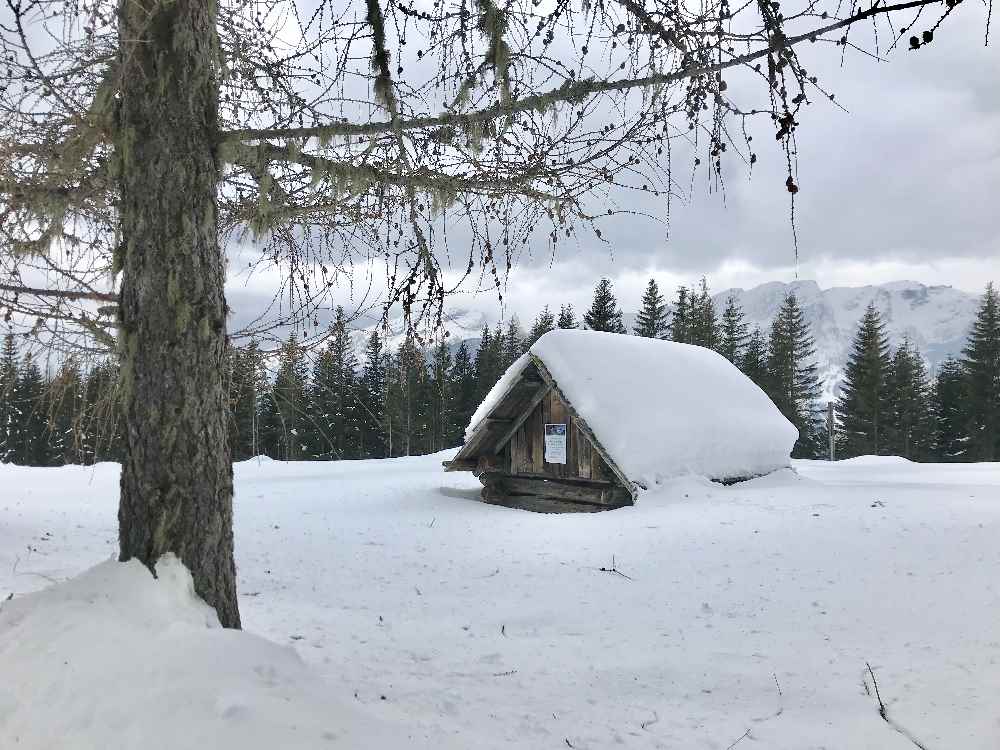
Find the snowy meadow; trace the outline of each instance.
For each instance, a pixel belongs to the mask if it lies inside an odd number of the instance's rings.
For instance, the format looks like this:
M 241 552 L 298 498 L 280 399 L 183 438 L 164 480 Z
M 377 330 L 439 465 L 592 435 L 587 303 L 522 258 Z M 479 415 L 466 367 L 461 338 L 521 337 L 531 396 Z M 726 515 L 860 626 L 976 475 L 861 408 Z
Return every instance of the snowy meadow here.
M 301 464 L 254 460 L 236 465 L 236 549 L 244 633 L 212 627 L 214 613 L 194 599 L 184 568 L 166 559 L 156 581 L 139 565 L 106 562 L 117 554 L 118 466 L 39 468 L 0 465 L 0 599 L 0 653 L 0 748 L 402 748 L 762 748 L 995 749 L 1000 737 L 1000 464 L 913 464 L 894 457 L 795 463 L 795 469 L 726 488 L 697 478 L 676 479 L 641 494 L 636 506 L 603 513 L 544 515 L 481 504 L 475 478 L 441 471 L 446 454 L 406 459 Z

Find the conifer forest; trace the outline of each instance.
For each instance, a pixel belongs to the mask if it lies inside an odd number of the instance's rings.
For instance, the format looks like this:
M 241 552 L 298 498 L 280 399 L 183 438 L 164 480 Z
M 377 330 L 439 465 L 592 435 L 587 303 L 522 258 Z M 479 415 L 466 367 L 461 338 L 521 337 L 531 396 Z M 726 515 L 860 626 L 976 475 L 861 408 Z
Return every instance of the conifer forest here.
M 794 295 L 787 296 L 769 329 L 751 328 L 733 297 L 720 307 L 710 296 L 707 281 L 678 289 L 669 301 L 652 278 L 641 298 L 633 329 L 627 331 L 610 280 L 597 282 L 591 307 L 580 316 L 570 305 L 545 306 L 526 328 L 515 317 L 455 346 L 445 338 L 428 345 L 408 335 L 397 347 L 387 346 L 382 330 L 369 331 L 363 352 L 357 351 L 346 314 L 339 308 L 322 348 L 306 348 L 293 333 L 275 350 L 266 351 L 255 342 L 228 350 L 229 433 L 235 461 L 262 455 L 278 460 L 331 460 L 422 455 L 459 445 L 473 412 L 504 371 L 542 335 L 553 328 L 583 328 L 671 340 L 711 348 L 732 362 L 761 387 L 799 431 L 795 457 L 828 458 L 829 436 L 823 390 L 813 359 L 813 339 Z M 931 374 L 920 351 L 907 339 L 893 350 L 876 307 L 870 305 L 858 324 L 836 401 L 835 456 L 894 455 L 917 461 L 1000 461 L 1000 294 L 988 284 L 962 354 L 944 362 Z M 48 368 L 20 348 L 20 338 L 8 333 L 0 351 L 0 462 L 47 467 L 121 460 L 124 435 L 118 397 L 119 373 L 112 359 L 84 363 L 71 356 Z

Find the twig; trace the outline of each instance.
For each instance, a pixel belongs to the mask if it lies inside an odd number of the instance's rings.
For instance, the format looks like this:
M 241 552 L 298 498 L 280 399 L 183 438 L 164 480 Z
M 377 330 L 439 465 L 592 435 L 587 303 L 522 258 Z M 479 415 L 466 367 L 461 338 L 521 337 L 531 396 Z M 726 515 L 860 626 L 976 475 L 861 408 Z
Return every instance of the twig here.
M 492 673 L 494 677 L 501 677 L 510 676 L 517 673 L 518 669 L 513 669 L 508 671 L 496 673 Z
M 866 667 L 871 678 L 875 693 L 879 706 L 879 713 L 882 719 L 896 731 L 907 739 L 916 747 L 920 750 L 928 750 L 927 746 L 920 741 L 906 728 L 897 722 L 888 715 L 886 707 L 881 698 L 876 678 L 870 665 L 866 660 Z M 865 681 L 865 688 L 869 695 L 867 684 Z
M 732 750 L 737 744 L 750 735 L 750 729 L 747 729 L 745 733 L 725 749 L 728 750 Z
M 644 730 L 651 726 L 659 721 L 658 714 L 655 710 L 653 713 L 653 718 L 645 721 L 640 724 L 641 728 Z
M 870 665 L 866 660 L 866 666 L 871 677 L 879 705 L 879 711 L 880 715 L 884 720 L 888 721 L 886 713 L 886 708 L 880 696 L 879 690 L 876 678 Z
M 628 580 L 633 580 L 631 577 L 618 570 L 616 567 L 614 555 L 612 558 L 612 564 L 610 568 L 604 567 L 597 568 L 599 571 L 618 575 Z

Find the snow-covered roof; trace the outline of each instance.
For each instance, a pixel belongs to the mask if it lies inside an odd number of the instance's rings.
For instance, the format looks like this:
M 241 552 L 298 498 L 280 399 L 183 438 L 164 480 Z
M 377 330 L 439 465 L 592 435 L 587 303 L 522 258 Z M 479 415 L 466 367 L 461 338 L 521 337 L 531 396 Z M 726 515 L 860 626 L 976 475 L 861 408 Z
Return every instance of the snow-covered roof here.
M 584 330 L 555 330 L 544 335 L 506 371 L 474 414 L 465 435 L 467 442 L 514 386 L 536 356 L 575 411 L 590 427 L 608 456 L 629 480 L 646 488 L 669 477 L 692 474 L 718 479 L 761 475 L 789 465 L 791 449 L 799 433 L 762 390 L 721 355 L 706 348 L 641 337 Z

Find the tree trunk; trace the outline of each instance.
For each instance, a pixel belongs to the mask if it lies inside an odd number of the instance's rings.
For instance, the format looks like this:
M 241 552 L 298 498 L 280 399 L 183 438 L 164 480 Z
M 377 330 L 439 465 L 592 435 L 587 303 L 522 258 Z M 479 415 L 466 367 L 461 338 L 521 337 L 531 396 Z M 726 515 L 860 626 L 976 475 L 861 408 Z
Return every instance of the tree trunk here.
M 240 627 L 236 594 L 232 523 L 232 473 L 223 385 L 226 332 L 223 259 L 218 245 L 216 195 L 219 172 L 215 149 L 217 127 L 216 24 L 214 0 L 122 0 L 119 7 L 119 59 L 122 81 L 115 140 L 115 160 L 121 188 L 121 244 L 115 264 L 122 273 L 120 313 L 121 384 L 127 431 L 119 514 L 121 560 L 136 558 L 152 568 L 163 553 L 173 552 L 190 568 L 197 593 L 215 608 L 224 627 Z

